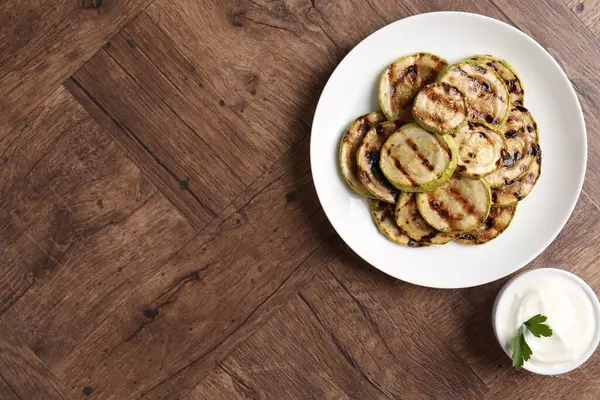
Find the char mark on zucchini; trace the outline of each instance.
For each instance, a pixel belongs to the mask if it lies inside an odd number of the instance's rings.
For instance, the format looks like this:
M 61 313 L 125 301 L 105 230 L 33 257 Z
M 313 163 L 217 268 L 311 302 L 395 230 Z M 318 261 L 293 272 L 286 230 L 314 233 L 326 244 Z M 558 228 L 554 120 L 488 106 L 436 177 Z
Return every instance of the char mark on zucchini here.
M 384 176 L 381 170 L 379 165 L 380 159 L 380 152 L 367 151 L 366 154 L 367 160 L 370 166 L 372 173 L 379 178 L 384 179 Z
M 407 121 L 411 119 L 410 109 L 415 96 L 422 87 L 434 80 L 439 72 L 447 63 L 439 57 L 428 53 L 417 53 L 402 58 L 389 65 L 381 76 L 379 84 L 379 100 L 381 108 L 389 120 L 402 120 Z
M 392 157 L 394 161 L 394 165 L 401 174 L 409 181 L 411 185 L 415 186 L 418 184 L 417 183 L 414 179 L 402 165 L 400 161 L 396 158 Z
M 485 177 L 492 187 L 496 188 L 508 184 L 505 182 L 511 182 L 525 175 L 533 163 L 537 152 L 539 148 L 537 129 L 526 129 L 530 126 L 535 127 L 535 122 L 530 113 L 523 107 L 514 107 L 511 111 L 505 125 L 500 129 L 505 139 L 505 148 L 502 154 L 502 166 L 497 170 Z
M 539 178 L 541 171 L 541 152 L 536 156 L 535 160 L 527 172 L 525 176 L 508 182 L 503 186 L 493 190 L 493 194 L 494 204 L 501 206 L 505 206 L 514 205 L 526 197 L 533 189 Z
M 450 135 L 442 136 L 428 132 L 415 123 L 405 125 L 389 137 L 382 149 L 382 154 L 380 165 L 383 172 L 392 185 L 401 190 L 411 192 L 431 191 L 449 179 L 456 168 L 456 147 L 453 139 Z
M 438 145 L 447 155 L 450 159 L 452 156 L 451 149 L 446 145 L 441 137 L 437 135 L 434 135 L 435 139 Z
M 468 108 L 468 118 L 474 121 L 484 123 L 491 127 L 499 127 L 505 120 L 508 112 L 509 100 L 509 94 L 504 82 L 493 69 L 484 64 L 480 64 L 472 60 L 463 62 L 442 72 L 438 78 L 438 82 L 445 82 L 455 86 L 464 94 L 466 103 Z
M 371 216 L 379 231 L 387 238 L 393 242 L 402 245 L 412 247 L 422 247 L 424 244 L 414 240 L 407 235 L 400 229 L 396 223 L 394 214 L 395 214 L 394 206 L 379 200 L 371 200 Z
M 469 201 L 469 200 L 465 198 L 459 190 L 451 186 L 449 186 L 448 191 L 452 196 L 454 201 L 458 202 L 466 213 L 471 215 L 475 215 L 476 211 L 473 206 Z
M 456 235 L 447 233 L 440 232 L 427 223 L 427 222 L 421 215 L 418 209 L 414 193 L 403 193 L 397 202 L 395 214 L 396 222 L 400 229 L 413 239 L 421 243 L 441 245 L 445 244 L 455 239 Z
M 463 94 L 455 87 L 445 82 L 437 82 L 426 85 L 417 95 L 415 99 L 412 111 L 414 117 L 419 124 L 426 130 L 439 134 L 452 134 L 465 122 L 467 115 L 467 109 Z
M 487 55 L 478 55 L 470 58 L 472 60 L 482 65 L 492 68 L 504 82 L 504 83 L 507 88 L 508 95 L 512 104 L 516 106 L 523 106 L 524 92 L 523 87 L 520 79 L 514 70 L 506 61 Z
M 516 211 L 516 205 L 513 205 L 505 207 L 497 206 L 492 206 L 488 218 L 476 229 L 462 235 L 458 240 L 460 243 L 472 245 L 477 244 L 484 244 L 494 239 L 507 229 L 511 222 Z
M 342 175 L 349 187 L 357 193 L 366 197 L 372 197 L 370 193 L 360 181 L 360 174 L 357 163 L 357 152 L 365 136 L 368 129 L 384 120 L 384 115 L 379 112 L 374 112 L 362 116 L 356 119 L 347 129 L 344 134 L 340 143 L 339 154 L 339 163 Z
M 389 136 L 399 128 L 401 127 L 402 123 L 398 121 L 388 121 L 380 124 L 370 130 L 365 136 L 357 152 L 357 162 L 360 180 L 367 190 L 372 194 L 374 198 L 390 203 L 395 203 L 398 195 L 397 190 L 389 182 L 381 170 L 380 163 L 382 147 Z
M 418 147 L 414 141 L 410 138 L 406 138 L 406 142 L 413 151 L 414 153 L 424 166 L 428 169 L 433 172 L 435 168 L 427 158 L 420 152 Z
M 417 194 L 417 203 L 419 211 L 429 225 L 442 232 L 451 233 L 467 232 L 477 227 L 485 221 L 489 214 L 491 202 L 491 195 L 489 186 L 483 180 L 455 176 L 432 192 Z

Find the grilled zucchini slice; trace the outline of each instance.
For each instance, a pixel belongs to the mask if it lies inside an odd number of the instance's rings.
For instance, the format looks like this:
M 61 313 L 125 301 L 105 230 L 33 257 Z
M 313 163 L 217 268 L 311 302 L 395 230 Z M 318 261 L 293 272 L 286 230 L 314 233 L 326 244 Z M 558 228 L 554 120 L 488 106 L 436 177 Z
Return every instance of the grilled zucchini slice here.
M 449 179 L 456 169 L 458 152 L 452 137 L 448 135 L 442 136 L 428 132 L 415 123 L 411 123 L 404 126 L 390 136 L 383 146 L 381 153 L 380 166 L 383 173 L 393 186 L 403 191 L 414 192 L 431 191 Z
M 432 132 L 440 134 L 451 134 L 457 131 L 466 121 L 467 113 L 467 109 L 464 96 L 456 87 L 444 82 L 436 82 L 425 86 L 417 95 L 415 99 L 412 111 L 415 120 L 425 129 Z
M 399 120 L 408 121 L 412 119 L 411 110 L 414 98 L 417 94 L 425 85 L 434 81 L 439 73 L 447 64 L 445 60 L 436 55 L 428 53 L 417 53 L 401 58 L 390 65 L 383 71 L 379 83 L 379 101 L 381 109 L 389 120 Z
M 370 193 L 362 184 L 358 176 L 357 157 L 357 151 L 365 135 L 372 127 L 385 120 L 385 116 L 379 112 L 373 112 L 357 118 L 348 128 L 344 134 L 340 143 L 339 160 L 342 176 L 349 186 L 353 190 L 357 193 L 366 197 L 373 197 Z
M 400 245 L 412 247 L 422 247 L 423 245 L 406 235 L 396 224 L 394 216 L 394 206 L 388 203 L 375 199 L 371 199 L 371 215 L 379 231 L 391 241 Z
M 525 198 L 530 193 L 537 182 L 541 173 L 541 166 L 542 156 L 541 151 L 539 148 L 534 161 L 526 175 L 514 181 L 507 185 L 492 190 L 492 198 L 495 204 L 503 206 L 512 205 Z
M 455 234 L 441 232 L 432 227 L 425 220 L 418 211 L 414 193 L 402 193 L 396 205 L 396 209 L 395 213 L 396 223 L 400 229 L 413 239 L 421 243 L 434 244 L 445 244 L 456 238 Z
M 490 173 L 498 169 L 502 162 L 502 152 L 504 149 L 504 142 L 501 136 L 484 125 L 479 123 L 469 122 L 457 133 L 454 139 L 459 150 L 457 171 L 463 175 L 473 177 L 479 177 Z
M 465 61 L 451 66 L 450 66 L 440 73 L 438 80 L 440 82 L 446 82 L 458 88 L 464 94 L 468 110 L 468 119 L 477 122 L 485 124 L 493 129 L 497 129 L 504 123 L 509 111 L 509 97 L 507 88 L 503 81 L 498 75 L 493 68 L 482 65 L 474 61 Z
M 470 59 L 494 69 L 503 80 L 508 90 L 511 103 L 515 106 L 524 106 L 524 91 L 522 83 L 516 72 L 509 63 L 504 60 L 488 55 L 477 55 L 470 58 Z
M 473 245 L 486 243 L 494 239 L 506 230 L 511 223 L 517 209 L 517 205 L 505 206 L 507 207 L 492 206 L 488 217 L 482 225 L 477 229 L 464 234 L 456 240 L 463 244 L 468 244 Z
M 398 121 L 391 121 L 381 123 L 367 132 L 358 150 L 357 155 L 358 175 L 364 187 L 376 198 L 395 205 L 399 192 L 384 176 L 380 168 L 380 152 L 385 142 L 393 132 L 397 130 L 402 126 L 402 122 Z
M 480 226 L 488 216 L 491 204 L 491 192 L 487 183 L 482 179 L 472 179 L 456 175 L 432 192 L 426 193 L 419 193 L 416 198 L 419 211 L 425 220 L 436 229 L 443 232 L 467 232 Z
M 539 150 L 537 125 L 530 113 L 525 107 L 519 106 L 512 109 L 501 131 L 505 139 L 506 149 L 503 153 L 502 157 L 503 159 L 501 167 L 496 171 L 486 176 L 486 179 L 491 187 L 495 188 L 503 185 L 507 185 L 511 182 L 525 175 L 532 164 Z

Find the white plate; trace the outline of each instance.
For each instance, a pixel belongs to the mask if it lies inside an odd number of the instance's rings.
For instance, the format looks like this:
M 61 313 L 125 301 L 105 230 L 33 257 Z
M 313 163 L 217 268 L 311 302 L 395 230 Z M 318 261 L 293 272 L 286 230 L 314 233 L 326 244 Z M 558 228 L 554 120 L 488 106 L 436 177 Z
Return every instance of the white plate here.
M 530 262 L 552 242 L 568 220 L 580 194 L 586 169 L 587 145 L 584 119 L 576 94 L 564 72 L 548 52 L 526 34 L 504 23 L 481 15 L 455 12 L 439 12 L 418 15 L 395 22 L 370 35 L 348 54 L 333 73 L 323 91 L 316 110 L 311 133 L 311 168 L 319 199 L 328 218 L 340 236 L 359 256 L 378 269 L 401 280 L 424 286 L 443 288 L 457 288 L 479 285 L 499 279 L 510 274 Z M 525 104 L 538 123 L 543 158 L 541 177 L 531 194 L 521 202 L 511 226 L 497 239 L 481 246 L 463 246 L 455 243 L 425 248 L 407 248 L 392 243 L 379 233 L 371 219 L 368 201 L 353 193 L 342 180 L 338 165 L 338 146 L 343 131 L 355 117 L 379 109 L 377 101 L 377 81 L 382 70 L 400 56 L 421 51 L 436 53 L 452 63 L 474 54 L 492 54 L 510 62 L 522 78 L 525 91 Z

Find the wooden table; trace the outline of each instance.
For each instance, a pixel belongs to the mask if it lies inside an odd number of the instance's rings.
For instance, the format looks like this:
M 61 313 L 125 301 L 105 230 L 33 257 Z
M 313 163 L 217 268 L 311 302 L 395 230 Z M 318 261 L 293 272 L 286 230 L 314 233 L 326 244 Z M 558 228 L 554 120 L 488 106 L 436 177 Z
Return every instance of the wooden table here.
M 512 371 L 509 360 L 494 340 L 490 319 L 491 303 L 504 280 L 471 289 L 447 291 L 426 289 L 399 282 L 371 268 L 343 244 L 324 217 L 311 182 L 308 148 L 312 117 L 320 91 L 338 62 L 357 42 L 388 23 L 413 14 L 451 8 L 484 14 L 510 23 L 534 37 L 560 62 L 574 84 L 585 110 L 590 148 L 586 188 L 568 225 L 554 243 L 531 266 L 560 265 L 578 273 L 598 290 L 600 285 L 597 263 L 600 229 L 600 4 L 590 1 L 456 0 L 452 1 L 348 0 L 3 0 L 0 9 L 0 399 L 108 398 L 261 399 L 475 399 L 540 398 L 597 399 L 600 395 L 600 353 L 575 372 L 557 378 Z

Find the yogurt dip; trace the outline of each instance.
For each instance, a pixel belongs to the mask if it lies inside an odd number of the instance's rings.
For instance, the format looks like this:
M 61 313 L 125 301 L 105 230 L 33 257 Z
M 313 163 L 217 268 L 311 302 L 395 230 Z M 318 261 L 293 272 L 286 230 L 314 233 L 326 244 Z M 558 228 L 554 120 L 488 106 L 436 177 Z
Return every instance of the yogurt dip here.
M 494 330 L 498 341 L 508 355 L 512 355 L 512 342 L 519 327 L 532 316 L 542 314 L 548 317 L 546 323 L 552 328 L 553 336 L 536 338 L 526 329 L 525 339 L 533 353 L 529 361 L 525 362 L 523 368 L 539 374 L 559 374 L 573 370 L 585 362 L 595 350 L 600 340 L 600 303 L 591 288 L 582 280 L 573 274 L 563 270 L 551 268 L 543 268 L 522 273 L 507 283 L 500 292 L 496 300 L 493 313 Z

